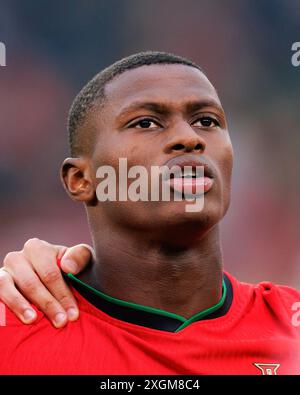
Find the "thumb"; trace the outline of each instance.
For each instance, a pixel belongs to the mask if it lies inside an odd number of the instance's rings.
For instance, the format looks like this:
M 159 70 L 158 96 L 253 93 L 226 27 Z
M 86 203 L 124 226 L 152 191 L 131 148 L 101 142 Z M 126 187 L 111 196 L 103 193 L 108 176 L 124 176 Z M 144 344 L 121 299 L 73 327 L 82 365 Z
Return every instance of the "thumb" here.
M 67 249 L 61 259 L 61 269 L 66 273 L 78 274 L 86 267 L 94 253 L 92 247 L 86 244 L 79 244 L 74 246 Z

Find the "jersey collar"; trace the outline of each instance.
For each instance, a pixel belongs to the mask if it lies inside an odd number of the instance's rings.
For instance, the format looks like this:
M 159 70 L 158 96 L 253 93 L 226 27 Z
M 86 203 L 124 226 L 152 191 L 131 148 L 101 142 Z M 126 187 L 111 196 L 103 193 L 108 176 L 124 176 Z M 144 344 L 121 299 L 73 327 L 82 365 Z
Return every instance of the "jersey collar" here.
M 167 311 L 129 302 L 114 298 L 98 290 L 83 282 L 73 275 L 68 273 L 67 277 L 73 287 L 87 300 L 97 308 L 114 318 L 138 325 L 154 329 L 157 329 L 169 332 L 177 332 L 191 324 L 198 321 L 212 319 L 220 317 L 226 314 L 231 305 L 233 297 L 232 285 L 228 277 L 223 272 L 222 292 L 222 296 L 219 302 L 213 306 L 205 310 L 198 313 L 187 319 L 179 315 Z

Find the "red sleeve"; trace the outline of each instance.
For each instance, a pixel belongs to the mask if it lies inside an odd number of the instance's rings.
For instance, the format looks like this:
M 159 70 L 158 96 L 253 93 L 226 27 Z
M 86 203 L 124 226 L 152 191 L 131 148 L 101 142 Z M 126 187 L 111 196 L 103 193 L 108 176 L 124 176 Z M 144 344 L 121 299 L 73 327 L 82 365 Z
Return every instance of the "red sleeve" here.
M 300 293 L 298 290 L 285 286 L 278 286 L 279 290 L 280 298 L 287 312 L 290 317 L 292 326 L 295 327 L 299 327 L 300 329 Z
M 280 320 L 281 324 L 285 326 L 291 330 L 300 329 L 300 292 L 293 288 L 287 286 L 281 285 L 275 285 L 269 282 L 263 282 L 259 284 L 260 291 L 265 302 L 268 305 L 269 309 L 273 311 L 273 316 Z

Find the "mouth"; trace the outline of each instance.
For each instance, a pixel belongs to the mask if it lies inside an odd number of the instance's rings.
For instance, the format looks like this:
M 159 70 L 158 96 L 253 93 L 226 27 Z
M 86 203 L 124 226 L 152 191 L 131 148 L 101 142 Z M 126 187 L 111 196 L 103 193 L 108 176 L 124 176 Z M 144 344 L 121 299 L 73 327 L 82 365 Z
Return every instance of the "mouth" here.
M 206 193 L 212 189 L 214 182 L 214 172 L 207 162 L 201 161 L 199 157 L 195 155 L 182 155 L 172 159 L 165 164 L 166 170 L 164 177 L 165 182 L 169 185 L 170 189 L 186 197 L 196 197 Z

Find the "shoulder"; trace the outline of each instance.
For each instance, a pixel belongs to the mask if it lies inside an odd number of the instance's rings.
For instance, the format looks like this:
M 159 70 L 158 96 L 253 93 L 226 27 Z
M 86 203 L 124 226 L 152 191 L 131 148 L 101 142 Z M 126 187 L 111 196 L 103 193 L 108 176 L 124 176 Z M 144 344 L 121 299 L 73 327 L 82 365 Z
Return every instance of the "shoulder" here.
M 267 302 L 270 304 L 275 303 L 280 304 L 287 310 L 291 311 L 295 308 L 295 304 L 300 303 L 300 292 L 294 288 L 285 285 L 275 284 L 269 281 L 262 281 L 257 284 L 253 285 L 253 291 Z
M 297 289 L 284 285 L 275 284 L 271 282 L 262 282 L 257 285 L 257 288 L 261 294 L 264 300 L 277 314 L 281 319 L 287 318 L 292 325 L 292 326 L 296 327 L 300 326 L 300 293 Z
M 226 273 L 232 282 L 233 287 L 233 291 L 240 300 L 243 299 L 250 309 L 254 309 L 262 314 L 265 313 L 277 318 L 281 320 L 281 322 L 287 322 L 294 327 L 300 326 L 300 291 L 289 286 L 277 284 L 269 281 L 263 281 L 256 284 L 252 284 L 239 281 L 232 276 Z

